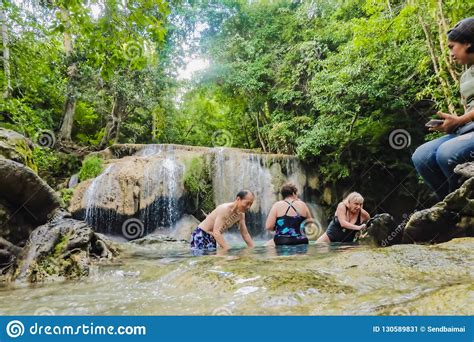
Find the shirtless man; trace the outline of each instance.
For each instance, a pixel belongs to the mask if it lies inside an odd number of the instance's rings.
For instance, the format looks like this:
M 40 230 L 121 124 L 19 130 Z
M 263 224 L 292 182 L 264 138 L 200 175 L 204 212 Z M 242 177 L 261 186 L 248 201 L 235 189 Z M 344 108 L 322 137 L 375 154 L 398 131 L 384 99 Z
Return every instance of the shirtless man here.
M 230 249 L 223 237 L 222 233 L 236 223 L 238 224 L 241 234 L 248 247 L 253 247 L 254 245 L 245 223 L 245 212 L 249 210 L 252 205 L 254 200 L 254 196 L 252 192 L 248 190 L 243 190 L 238 193 L 234 202 L 221 204 L 214 209 L 199 225 L 192 233 L 190 245 L 194 249 L 213 249 L 217 248 L 217 244 L 224 250 Z

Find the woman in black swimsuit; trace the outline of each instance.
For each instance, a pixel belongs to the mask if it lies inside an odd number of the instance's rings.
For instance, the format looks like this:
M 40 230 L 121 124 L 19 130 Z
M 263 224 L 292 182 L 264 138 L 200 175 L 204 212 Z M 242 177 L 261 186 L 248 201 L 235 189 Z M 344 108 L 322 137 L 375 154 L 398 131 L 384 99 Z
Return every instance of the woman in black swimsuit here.
M 306 204 L 297 197 L 297 190 L 296 186 L 290 183 L 288 183 L 283 185 L 280 192 L 284 200 L 276 202 L 272 207 L 266 221 L 266 229 L 276 232 L 273 240 L 275 245 L 291 245 L 308 244 L 308 239 L 301 233 L 301 226 L 304 221 L 311 218 L 310 212 Z
M 364 200 L 360 194 L 356 192 L 352 192 L 340 203 L 339 203 L 334 217 L 330 223 L 326 231 L 316 242 L 339 242 L 350 243 L 355 242 L 357 234 L 360 230 L 365 228 L 367 226 L 361 223 L 367 221 L 371 216 L 362 208 Z

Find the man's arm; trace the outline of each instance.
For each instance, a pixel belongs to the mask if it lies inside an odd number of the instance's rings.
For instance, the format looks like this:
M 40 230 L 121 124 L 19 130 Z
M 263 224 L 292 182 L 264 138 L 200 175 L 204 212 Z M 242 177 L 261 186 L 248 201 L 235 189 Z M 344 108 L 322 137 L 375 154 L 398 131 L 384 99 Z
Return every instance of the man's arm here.
M 248 247 L 254 247 L 254 244 L 252 239 L 250 235 L 246 226 L 245 219 L 245 214 L 241 214 L 241 218 L 239 220 L 239 227 L 242 237 L 246 243 Z
M 212 234 L 214 237 L 219 246 L 223 249 L 229 249 L 228 245 L 225 241 L 223 237 L 222 233 L 225 227 L 224 226 L 224 216 L 221 208 L 216 211 L 216 220 L 215 218 Z

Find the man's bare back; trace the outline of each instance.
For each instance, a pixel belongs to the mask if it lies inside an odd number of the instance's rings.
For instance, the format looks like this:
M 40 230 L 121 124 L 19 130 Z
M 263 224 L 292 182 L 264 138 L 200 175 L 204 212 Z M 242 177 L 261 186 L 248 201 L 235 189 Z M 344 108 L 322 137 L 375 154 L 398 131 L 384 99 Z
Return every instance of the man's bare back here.
M 215 232 L 213 231 L 218 228 L 221 233 L 223 232 L 239 221 L 245 218 L 245 214 L 234 210 L 234 203 L 225 203 L 216 207 L 199 225 L 200 228 L 209 233 Z M 216 221 L 223 224 L 216 225 Z

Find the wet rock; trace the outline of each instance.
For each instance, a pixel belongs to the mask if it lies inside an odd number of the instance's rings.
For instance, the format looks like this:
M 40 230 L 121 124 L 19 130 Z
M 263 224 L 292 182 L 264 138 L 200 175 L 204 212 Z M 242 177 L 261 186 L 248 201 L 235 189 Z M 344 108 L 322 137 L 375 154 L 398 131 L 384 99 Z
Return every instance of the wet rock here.
M 392 245 L 400 242 L 403 230 L 397 226 L 392 216 L 386 213 L 376 215 L 367 222 L 367 235 L 360 240 L 365 241 L 370 241 L 379 246 L 383 247 Z
M 60 206 L 60 202 L 59 198 L 52 188 L 47 184 L 35 173 L 28 167 L 12 160 L 0 159 L 0 236 L 10 241 L 15 244 L 20 244 L 26 240 L 34 227 L 46 223 L 51 213 Z
M 20 247 L 16 246 L 10 242 L 0 237 L 0 250 L 4 250 L 9 253 L 13 255 L 18 256 L 20 253 L 22 249 Z
M 462 164 L 456 166 L 454 171 L 458 174 L 465 179 L 468 179 L 474 177 L 474 162 L 471 162 Z
M 16 280 L 34 282 L 63 279 L 77 279 L 88 275 L 90 266 L 93 262 L 105 259 L 112 259 L 119 252 L 99 235 L 95 233 L 92 228 L 84 222 L 68 218 L 66 213 L 56 213 L 55 217 L 48 223 L 39 227 L 33 231 L 13 268 L 10 271 L 8 275 L 10 280 Z
M 103 173 L 96 178 L 84 181 L 77 185 L 68 210 L 76 217 L 78 213 L 85 210 L 92 200 L 95 207 L 111 211 L 125 217 L 133 217 L 139 211 L 144 210 L 165 194 L 172 196 L 177 200 L 183 196 L 182 176 L 184 167 L 182 162 L 178 160 L 169 167 L 174 168 L 170 174 L 163 164 L 165 159 L 159 153 L 145 158 L 140 156 L 126 156 L 120 159 L 106 160 Z M 169 174 L 179 179 L 179 185 L 174 194 L 168 194 L 170 180 L 162 177 Z M 92 188 L 97 196 L 87 190 Z
M 13 264 L 19 255 L 21 253 L 22 249 L 14 245 L 8 241 L 0 237 L 0 276 L 6 272 Z
M 20 246 L 24 246 L 29 235 L 34 229 L 36 225 L 30 218 L 27 212 L 25 214 L 23 210 L 19 210 L 15 207 L 0 198 L 0 237 L 3 237 L 9 239 L 17 245 Z
M 187 241 L 185 240 L 178 239 L 170 236 L 159 234 L 154 233 L 146 236 L 142 238 L 131 241 L 131 243 L 139 245 L 149 245 L 167 243 L 172 242 L 176 242 L 182 244 L 187 244 Z
M 186 215 L 186 214 L 176 223 L 175 227 L 173 237 L 179 240 L 184 240 L 189 241 L 192 232 L 200 223 L 200 221 L 193 216 L 191 215 Z

